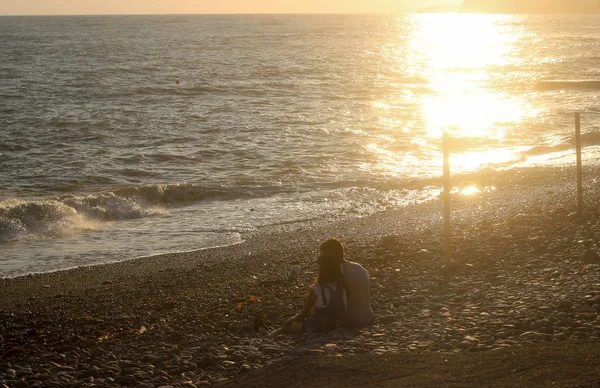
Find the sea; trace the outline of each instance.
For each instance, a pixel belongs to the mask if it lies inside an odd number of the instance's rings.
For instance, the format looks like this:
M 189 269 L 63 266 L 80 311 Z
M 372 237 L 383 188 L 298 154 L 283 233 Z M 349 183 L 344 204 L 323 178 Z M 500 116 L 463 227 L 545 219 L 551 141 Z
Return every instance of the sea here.
M 537 16 L 437 14 L 399 15 L 197 15 L 0 17 L 0 278 L 106 263 L 172 252 L 190 251 L 242 243 L 246 233 L 276 225 L 339 220 L 376 214 L 439 199 L 443 161 L 441 143 L 444 132 L 452 139 L 450 166 L 453 176 L 491 170 L 559 168 L 574 164 L 574 114 L 580 112 L 585 162 L 597 163 L 600 158 L 600 16 L 570 15 Z M 494 182 L 482 182 L 452 189 L 467 196 L 494 189 Z

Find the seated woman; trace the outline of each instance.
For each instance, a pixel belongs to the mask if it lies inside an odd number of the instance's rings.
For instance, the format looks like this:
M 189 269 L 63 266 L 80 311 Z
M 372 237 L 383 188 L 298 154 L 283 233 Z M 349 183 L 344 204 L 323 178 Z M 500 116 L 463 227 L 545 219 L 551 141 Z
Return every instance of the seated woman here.
M 327 332 L 342 326 L 345 317 L 346 309 L 346 287 L 339 260 L 333 256 L 322 252 L 317 261 L 318 267 L 318 273 L 315 281 L 310 287 L 305 304 L 301 312 L 288 319 L 282 324 L 282 328 L 275 331 L 271 335 L 286 334 L 298 334 L 306 332 L 316 333 L 321 332 Z
M 321 244 L 320 248 L 321 254 L 327 254 L 335 258 L 340 264 L 348 294 L 346 316 L 344 326 L 349 327 L 358 328 L 367 326 L 371 324 L 374 318 L 374 314 L 370 302 L 370 278 L 367 270 L 357 263 L 344 260 L 344 248 L 341 242 L 335 238 L 330 238 Z

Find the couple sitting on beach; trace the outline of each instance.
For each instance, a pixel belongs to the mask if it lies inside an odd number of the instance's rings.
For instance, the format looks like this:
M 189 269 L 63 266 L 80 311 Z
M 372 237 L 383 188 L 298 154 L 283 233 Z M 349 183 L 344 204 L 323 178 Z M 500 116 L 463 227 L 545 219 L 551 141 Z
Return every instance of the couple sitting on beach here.
M 370 282 L 368 273 L 360 264 L 344 261 L 344 248 L 339 240 L 332 238 L 322 243 L 320 247 L 320 254 L 317 260 L 318 268 L 317 278 L 310 288 L 304 307 L 301 312 L 288 319 L 282 324 L 282 328 L 275 331 L 272 335 L 285 334 L 291 334 L 327 332 L 340 327 L 362 327 L 370 324 L 374 316 L 370 303 Z

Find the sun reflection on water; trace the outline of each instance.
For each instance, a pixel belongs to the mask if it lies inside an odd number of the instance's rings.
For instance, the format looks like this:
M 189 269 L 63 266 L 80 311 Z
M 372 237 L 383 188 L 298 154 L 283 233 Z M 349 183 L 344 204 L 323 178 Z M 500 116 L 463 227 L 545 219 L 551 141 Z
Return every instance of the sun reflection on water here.
M 449 131 L 452 137 L 478 139 L 478 146 L 486 140 L 493 139 L 501 141 L 506 137 L 506 127 L 494 125 L 499 122 L 520 123 L 527 114 L 526 104 L 517 96 L 513 96 L 486 88 L 486 83 L 491 81 L 488 69 L 493 66 L 501 66 L 507 63 L 513 44 L 518 37 L 501 29 L 501 23 L 507 16 L 486 15 L 453 15 L 432 15 L 417 19 L 419 28 L 411 42 L 415 50 L 426 52 L 426 65 L 428 69 L 430 86 L 436 93 L 424 96 L 422 100 L 422 110 L 426 125 L 426 136 L 434 140 L 439 139 L 444 131 Z M 454 154 L 451 160 L 453 171 L 473 170 L 485 165 L 503 163 L 516 159 L 515 150 L 507 148 L 496 148 L 483 151 L 460 151 Z
M 484 85 L 490 78 L 488 67 L 505 65 L 516 36 L 501 31 L 499 23 L 506 16 L 454 15 L 432 15 L 419 21 L 419 28 L 411 42 L 415 51 L 423 51 L 426 55 L 426 66 L 431 87 L 436 93 L 423 98 L 423 110 L 427 125 L 428 136 L 439 137 L 443 131 L 450 127 L 457 128 L 452 136 L 487 137 L 501 138 L 505 135 L 494 127 L 495 122 L 518 122 L 525 114 L 522 102 L 517 98 L 489 91 Z
M 470 187 L 466 187 L 460 190 L 460 194 L 468 196 L 473 195 L 480 192 L 479 188 L 476 186 L 468 186 Z
M 409 102 L 417 106 L 420 113 L 420 125 L 401 125 L 394 117 L 394 108 L 402 105 L 403 101 L 376 101 L 373 106 L 381 111 L 380 123 L 395 133 L 408 133 L 409 142 L 420 150 L 398 156 L 382 147 L 370 144 L 367 149 L 376 155 L 380 162 L 379 168 L 393 174 L 406 173 L 417 164 L 427 163 L 433 168 L 441 166 L 440 142 L 443 132 L 448 131 L 462 146 L 454 150 L 451 159 L 452 171 L 457 172 L 473 171 L 487 166 L 519 161 L 522 149 L 514 138 L 514 132 L 527 120 L 538 113 L 518 92 L 490 87 L 496 80 L 499 68 L 518 60 L 514 55 L 516 42 L 523 37 L 516 30 L 506 26 L 512 16 L 490 15 L 441 14 L 437 15 L 414 15 L 407 51 L 398 54 L 398 63 L 406 67 L 406 73 L 412 77 L 422 77 L 429 92 L 415 93 Z M 421 157 L 426 154 L 425 161 Z

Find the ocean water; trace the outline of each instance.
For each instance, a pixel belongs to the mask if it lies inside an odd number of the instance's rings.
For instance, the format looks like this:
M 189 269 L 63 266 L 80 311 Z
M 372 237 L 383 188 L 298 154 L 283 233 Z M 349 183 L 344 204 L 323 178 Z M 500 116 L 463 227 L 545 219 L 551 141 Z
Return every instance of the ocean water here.
M 455 175 L 488 170 L 573 164 L 573 113 L 581 111 L 586 163 L 598 162 L 600 151 L 600 16 L 447 15 L 233 15 L 49 17 L 0 17 L 0 278 L 237 243 L 244 232 L 270 225 L 316 220 L 363 216 L 437 198 L 441 168 L 440 138 L 446 130 L 453 138 L 452 170 Z M 493 182 L 484 182 L 461 190 L 468 194 L 493 187 Z

